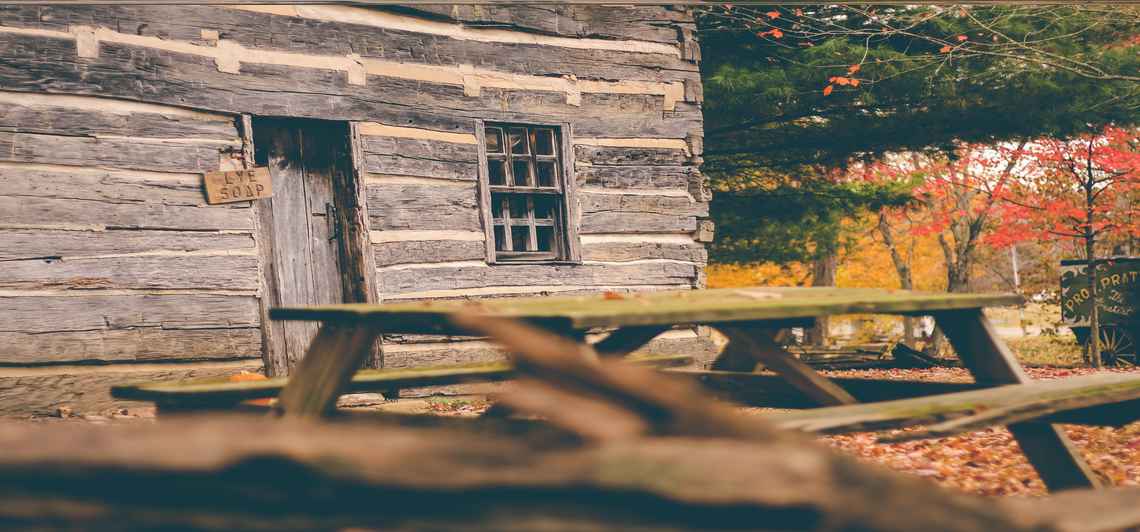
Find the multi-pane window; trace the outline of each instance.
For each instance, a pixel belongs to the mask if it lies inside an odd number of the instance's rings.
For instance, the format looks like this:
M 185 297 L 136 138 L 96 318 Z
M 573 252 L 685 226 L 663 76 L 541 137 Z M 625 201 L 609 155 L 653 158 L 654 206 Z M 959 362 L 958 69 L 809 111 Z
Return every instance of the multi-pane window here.
M 486 160 L 486 192 L 484 196 L 489 202 L 490 236 L 493 240 L 493 259 L 498 262 L 553 261 L 569 259 L 569 242 L 566 227 L 566 179 L 564 175 L 561 131 L 559 127 L 488 123 L 484 127 L 484 149 Z

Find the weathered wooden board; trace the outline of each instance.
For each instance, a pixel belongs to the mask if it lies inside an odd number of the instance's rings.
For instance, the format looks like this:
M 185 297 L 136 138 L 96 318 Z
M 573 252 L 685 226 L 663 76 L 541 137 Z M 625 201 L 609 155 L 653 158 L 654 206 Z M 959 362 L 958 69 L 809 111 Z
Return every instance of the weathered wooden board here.
M 994 387 L 926 397 L 773 414 L 772 419 L 782 427 L 814 432 L 834 433 L 871 431 L 902 428 L 975 416 L 979 418 L 977 423 L 964 423 L 951 430 L 937 432 L 937 437 L 949 436 L 955 433 L 981 429 L 990 424 L 1004 424 L 1001 416 L 986 416 L 987 412 L 992 410 L 1004 413 L 1010 420 L 1023 421 L 1012 416 L 1018 414 L 1044 417 L 1056 413 L 1140 399 L 1140 376 L 1125 374 L 1100 374 Z
M 0 332 L 46 333 L 60 331 L 84 331 L 118 329 L 138 327 L 161 327 L 167 329 L 183 329 L 233 327 L 255 327 L 259 325 L 258 304 L 255 296 L 212 294 L 138 294 L 108 295 L 95 293 L 91 295 L 11 296 L 0 296 Z
M 401 264 L 443 262 L 477 260 L 483 260 L 486 256 L 484 241 L 466 240 L 415 240 L 413 241 L 393 241 L 373 243 L 374 255 L 377 266 L 387 266 Z
M 257 327 L 231 328 L 167 329 L 159 327 L 150 326 L 133 328 L 43 333 L 0 332 L 0 364 L 36 364 L 78 362 L 123 362 L 254 358 L 261 360 L 261 333 Z
M 114 6 L 96 10 L 89 6 L 44 7 L 37 13 L 9 8 L 0 17 L 4 24 L 67 31 L 71 25 L 101 26 L 139 35 L 211 45 L 210 41 L 202 38 L 201 30 L 218 31 L 222 38 L 249 48 L 310 54 L 342 56 L 355 53 L 364 57 L 431 65 L 473 64 L 510 73 L 548 76 L 575 75 L 583 79 L 624 79 L 666 81 L 689 79 L 697 74 L 697 65 L 674 54 L 583 48 L 457 38 L 438 32 L 408 30 L 239 10 L 181 6 L 141 7 L 137 6 Z M 672 37 L 666 43 L 678 43 L 677 29 L 667 27 L 669 22 L 661 21 L 662 26 L 654 29 Z M 414 19 L 406 15 L 398 18 L 406 25 L 437 26 L 440 24 Z M 359 9 L 340 9 L 341 14 L 356 13 L 361 21 L 374 13 Z M 640 27 L 629 19 L 619 23 L 625 27 Z
M 481 231 L 476 188 L 474 182 L 460 186 L 373 182 L 366 183 L 367 204 L 372 230 L 454 230 Z
M 696 230 L 697 217 L 706 217 L 708 213 L 708 203 L 694 202 L 687 196 L 662 196 L 643 194 L 603 194 L 583 192 L 578 194 L 582 213 L 580 230 L 582 234 L 604 233 L 687 233 Z
M 696 167 L 688 166 L 602 166 L 576 165 L 575 172 L 578 183 L 588 186 L 597 186 L 609 188 L 642 188 L 675 189 L 688 190 L 690 183 L 700 175 Z
M 706 264 L 708 254 L 703 245 L 694 241 L 690 243 L 663 243 L 650 241 L 642 242 L 626 242 L 584 242 L 582 247 L 583 259 L 596 261 L 619 262 L 652 259 L 664 259 L 686 261 L 701 264 Z
M 111 398 L 110 386 L 134 382 L 169 381 L 227 376 L 243 372 L 260 372 L 262 365 L 259 359 L 229 362 L 145 364 L 51 366 L 39 368 L 0 368 L 0 416 L 53 415 L 60 406 L 70 407 L 75 414 L 92 413 L 105 413 L 110 410 L 128 407 L 148 407 L 149 403 L 127 401 Z
M 253 230 L 252 211 L 244 205 L 222 206 L 207 206 L 201 190 L 201 176 L 177 174 L 164 175 L 54 166 L 24 165 L 0 165 L 0 223 L 12 225 L 88 225 L 131 228 L 217 230 Z
M 47 258 L 63 258 L 136 253 L 157 251 L 186 252 L 251 250 L 256 246 L 252 234 L 225 233 L 202 231 L 117 230 L 97 231 L 84 231 L 29 229 L 0 229 L 0 261 L 21 260 Z
M 203 207 L 164 205 L 158 202 L 138 203 L 103 202 L 68 198 L 46 197 L 24 197 L 0 195 L 0 222 L 7 225 L 26 226 L 42 225 L 47 226 L 63 225 L 96 226 L 110 228 L 231 230 L 250 231 L 253 225 L 251 210 L 247 208 Z
M 108 167 L 169 172 L 205 172 L 218 170 L 221 159 L 221 151 L 229 145 L 222 144 L 165 142 L 143 139 L 96 138 L 4 132 L 0 131 L 0 160 L 20 162 Z
M 934 293 L 884 289 L 772 287 L 643 292 L 614 296 L 537 297 L 484 300 L 475 305 L 465 301 L 448 301 L 276 309 L 269 314 L 275 319 L 352 321 L 375 320 L 385 323 L 385 330 L 391 332 L 454 334 L 463 332 L 445 321 L 452 313 L 476 311 L 494 316 L 546 322 L 579 329 L 620 326 L 779 320 L 794 320 L 844 314 L 927 314 L 944 310 L 1017 305 L 1023 302 L 1020 296 L 1009 294 Z M 569 277 L 566 273 L 577 267 L 588 273 L 588 266 L 522 266 L 414 269 L 422 278 L 431 275 L 456 275 L 445 284 L 464 284 L 470 279 L 486 279 L 484 272 L 536 269 L 546 268 L 547 275 Z M 639 276 L 644 282 L 656 277 L 640 267 L 661 267 L 664 273 L 694 271 L 695 267 L 668 262 L 659 264 L 641 263 L 631 267 L 602 267 L 611 274 Z M 414 286 L 413 279 L 399 279 L 405 286 Z
M 362 136 L 365 170 L 371 173 L 390 175 L 402 175 L 473 181 L 478 177 L 478 148 L 473 144 L 467 144 L 418 139 L 370 136 Z
M 609 6 L 603 7 L 582 5 L 507 6 L 431 5 L 425 4 L 410 8 L 417 12 L 425 12 L 478 26 L 498 27 L 502 26 L 572 37 L 594 37 L 610 39 L 642 40 L 672 44 L 678 42 L 677 27 L 693 25 L 692 14 L 684 11 L 668 10 L 653 6 Z
M 580 163 L 587 163 L 594 166 L 683 166 L 689 163 L 689 157 L 684 150 L 671 148 L 620 147 L 577 144 L 574 148 L 575 152 L 575 162 Z
M 225 255 L 160 254 L 156 255 L 143 255 L 10 261 L 5 263 L 0 281 L 0 289 L 66 289 L 77 290 L 100 289 L 199 289 L 205 287 L 217 290 L 240 290 L 255 291 L 260 283 L 257 257 L 253 254 Z
M 379 277 L 381 293 L 386 295 L 422 291 L 497 286 L 555 286 L 570 285 L 603 286 L 645 284 L 671 285 L 690 283 L 696 275 L 696 267 L 691 264 L 668 262 L 606 265 L 591 264 L 581 265 L 530 265 L 520 264 L 489 266 L 446 266 L 426 268 L 396 269 L 385 270 Z
M 152 138 L 179 139 L 191 138 L 233 143 L 238 137 L 232 117 L 182 111 L 162 114 L 160 109 L 138 109 L 120 105 L 114 100 L 64 97 L 69 105 L 62 105 L 61 98 L 52 96 L 33 96 L 20 93 L 0 93 L 0 131 L 54 135 L 86 136 L 105 135 Z M 112 109 L 101 110 L 101 105 Z
M 347 84 L 344 72 L 263 64 L 242 64 L 241 75 L 219 72 L 212 58 L 102 41 L 99 58 L 77 59 L 74 41 L 0 33 L 0 43 L 6 49 L 9 65 L 0 65 L 0 83 L 14 90 L 37 90 L 135 98 L 146 102 L 175 104 L 220 112 L 225 112 L 403 123 L 406 116 L 426 117 L 425 124 L 433 123 L 432 115 L 447 115 L 445 122 L 456 124 L 459 117 L 495 120 L 573 122 L 577 135 L 590 136 L 685 138 L 701 129 L 700 107 L 689 107 L 678 101 L 676 112 L 664 113 L 662 96 L 647 94 L 583 93 L 580 105 L 569 105 L 564 93 L 484 88 L 478 96 L 464 96 L 463 87 L 370 75 L 366 86 Z

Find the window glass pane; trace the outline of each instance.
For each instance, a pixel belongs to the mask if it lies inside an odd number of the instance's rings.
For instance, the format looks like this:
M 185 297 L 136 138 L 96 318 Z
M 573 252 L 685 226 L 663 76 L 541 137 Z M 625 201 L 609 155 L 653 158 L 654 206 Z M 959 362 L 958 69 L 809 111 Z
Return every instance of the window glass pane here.
M 512 154 L 529 154 L 526 130 L 522 128 L 511 128 L 509 131 L 510 147 Z
M 554 227 L 537 227 L 537 237 L 538 251 L 554 251 Z
M 535 161 L 536 169 L 538 180 L 537 186 L 542 187 L 555 187 L 557 182 L 556 179 L 556 165 L 555 161 Z
M 514 251 L 534 251 L 528 248 L 529 240 L 529 227 L 523 226 L 516 226 L 511 228 L 512 242 Z
M 537 129 L 534 131 L 535 135 L 534 146 L 535 154 L 540 155 L 554 155 L 554 132 L 550 129 Z
M 555 207 L 556 197 L 542 196 L 536 195 L 534 198 L 534 215 L 536 219 L 553 219 L 555 212 Z
M 503 202 L 500 194 L 492 194 L 491 205 L 492 213 L 492 217 L 496 219 L 502 218 L 503 214 Z
M 505 161 L 502 160 L 488 159 L 488 176 L 490 184 L 493 185 L 502 186 L 507 184 L 505 164 Z
M 512 168 L 514 185 L 519 186 L 531 186 L 530 171 L 530 165 L 528 160 L 514 160 Z
M 495 247 L 496 251 L 505 251 L 505 243 L 503 226 L 499 225 L 494 226 L 494 231 Z
M 517 195 L 512 194 L 510 198 L 510 205 L 509 207 L 512 220 L 526 219 L 528 215 L 527 212 L 527 204 L 525 196 Z
M 503 153 L 502 145 L 502 130 L 498 128 L 485 128 L 485 135 L 486 151 L 489 153 Z

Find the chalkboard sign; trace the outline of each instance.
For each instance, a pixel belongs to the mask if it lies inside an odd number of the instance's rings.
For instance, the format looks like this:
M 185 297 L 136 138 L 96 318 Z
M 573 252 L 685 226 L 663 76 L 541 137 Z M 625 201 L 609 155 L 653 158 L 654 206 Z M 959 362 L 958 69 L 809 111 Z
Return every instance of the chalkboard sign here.
M 251 169 L 211 172 L 205 174 L 205 186 L 208 204 L 219 204 L 255 200 L 272 196 L 272 188 L 271 175 L 268 168 L 260 167 Z
M 1098 283 L 1098 305 L 1100 309 L 1099 321 L 1100 325 L 1114 325 L 1128 322 L 1136 312 L 1137 303 L 1133 295 L 1137 290 L 1140 279 L 1140 258 L 1128 257 L 1115 257 L 1096 260 L 1096 268 Z M 1061 305 L 1063 323 L 1070 326 L 1088 326 L 1091 303 L 1091 291 L 1088 286 L 1087 265 L 1083 260 L 1064 260 L 1061 264 Z

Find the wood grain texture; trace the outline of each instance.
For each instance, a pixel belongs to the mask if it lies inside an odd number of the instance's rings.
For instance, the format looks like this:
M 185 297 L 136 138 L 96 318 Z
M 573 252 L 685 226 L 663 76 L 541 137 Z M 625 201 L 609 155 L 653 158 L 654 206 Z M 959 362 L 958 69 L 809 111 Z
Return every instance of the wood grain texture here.
M 253 230 L 252 210 L 247 205 L 207 206 L 201 190 L 200 176 L 177 174 L 167 176 L 145 173 L 136 174 L 108 170 L 20 164 L 0 166 L 0 224 L 15 225 L 88 225 L 120 228 L 214 230 Z
M 153 326 L 129 328 L 42 333 L 0 332 L 0 364 L 33 364 L 83 362 L 195 361 L 221 359 L 260 359 L 262 343 L 259 329 L 254 326 L 213 328 L 169 329 Z
M 94 331 L 151 327 L 160 327 L 166 329 L 190 329 L 232 327 L 256 327 L 259 323 L 256 297 L 247 295 L 197 294 L 146 294 L 108 295 L 95 293 L 91 295 L 11 296 L 0 296 L 0 315 L 5 317 L 0 323 L 0 332 L 47 333 L 59 331 Z M 173 355 L 188 355 L 182 352 Z
M 220 145 L 161 142 L 144 139 L 95 138 L 6 132 L 0 131 L 0 160 L 22 162 L 106 167 L 156 171 L 193 173 L 219 170 L 221 152 L 228 146 Z
M 663 259 L 685 261 L 704 265 L 707 261 L 707 251 L 703 245 L 697 242 L 687 243 L 635 242 L 606 242 L 583 242 L 583 259 L 593 261 L 622 262 L 651 259 Z
M 668 148 L 622 147 L 575 144 L 574 148 L 577 161 L 596 166 L 684 166 L 690 160 L 684 150 Z
M 692 13 L 664 9 L 654 6 L 622 6 L 615 8 L 579 5 L 519 6 L 479 6 L 421 5 L 411 8 L 412 12 L 422 12 L 478 26 L 502 26 L 572 37 L 595 37 L 609 39 L 628 39 L 667 43 L 674 43 L 679 40 L 675 27 L 687 27 L 693 25 Z M 633 25 L 629 21 L 639 21 Z M 385 9 L 403 10 L 398 8 Z
M 431 83 L 370 75 L 367 86 L 346 84 L 344 72 L 263 64 L 243 64 L 240 76 L 219 72 L 212 58 L 109 42 L 101 43 L 99 57 L 78 61 L 74 41 L 0 33 L 0 44 L 6 48 L 9 66 L 0 65 L 0 83 L 13 89 L 124 97 L 153 103 L 181 105 L 218 112 L 308 117 L 328 119 L 376 121 L 398 125 L 419 121 L 425 127 L 469 129 L 470 119 L 479 118 L 501 121 L 574 122 L 576 134 L 591 137 L 625 137 L 684 138 L 701 129 L 700 108 L 679 101 L 674 111 L 665 113 L 660 95 L 593 93 L 582 93 L 580 105 L 567 104 L 565 93 L 484 88 L 478 96 L 466 96 L 462 86 Z
M 373 244 L 376 265 L 380 267 L 401 264 L 424 263 L 481 260 L 485 259 L 485 247 L 483 241 L 463 240 L 419 240 L 415 241 L 380 242 Z
M 0 261 L 80 257 L 120 254 L 129 254 L 158 251 L 173 252 L 236 251 L 248 252 L 254 249 L 255 243 L 252 234 L 223 233 L 204 231 L 117 230 L 95 231 L 50 230 L 38 229 L 0 229 Z
M 687 166 L 601 166 L 577 165 L 575 169 L 576 177 L 579 183 L 585 186 L 595 186 L 608 188 L 673 189 L 688 190 L 690 182 L 695 179 L 699 179 L 700 175 L 695 167 Z
M 604 233 L 685 233 L 694 231 L 697 226 L 697 218 L 708 216 L 708 203 L 695 203 L 689 197 L 675 196 L 659 196 L 643 194 L 603 194 L 582 192 L 578 195 L 581 206 L 581 234 Z
M 402 175 L 473 181 L 477 178 L 478 151 L 474 144 L 451 143 L 420 139 L 406 139 L 389 137 L 361 136 L 364 159 L 364 168 L 366 172 L 389 175 Z
M 230 145 L 236 140 L 237 134 L 233 118 L 228 116 L 184 113 L 161 113 L 156 109 L 151 112 L 134 109 L 121 111 L 115 108 L 116 101 L 98 98 L 81 98 L 42 96 L 33 97 L 25 94 L 0 92 L 0 132 L 27 133 L 47 135 L 92 137 L 98 135 L 168 139 L 186 139 L 213 140 Z M 101 106 L 110 108 L 102 111 Z
M 367 202 L 371 225 L 374 230 L 451 230 L 482 231 L 479 218 L 476 186 L 474 182 L 463 186 L 407 184 L 401 183 L 385 183 L 372 181 L 366 184 Z
M 0 279 L 0 289 L 28 290 L 33 289 L 58 289 L 79 290 L 102 289 L 199 289 L 206 287 L 217 290 L 240 290 L 255 291 L 259 285 L 257 257 L 253 254 L 233 255 L 212 255 L 163 254 L 88 258 L 23 260 L 6 262 L 3 267 L 4 274 Z

